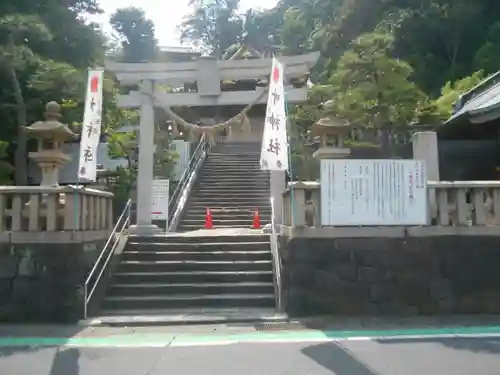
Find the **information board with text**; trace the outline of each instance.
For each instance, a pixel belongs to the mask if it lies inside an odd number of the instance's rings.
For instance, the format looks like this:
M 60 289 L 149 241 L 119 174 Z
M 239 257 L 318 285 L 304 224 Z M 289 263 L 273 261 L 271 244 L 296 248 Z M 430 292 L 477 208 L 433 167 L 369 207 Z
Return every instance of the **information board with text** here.
M 154 179 L 152 187 L 152 207 L 151 214 L 152 220 L 168 220 L 169 193 L 169 179 Z
M 425 166 L 424 161 L 410 160 L 383 160 L 379 159 L 365 160 L 321 160 L 321 220 L 322 226 L 387 226 L 410 225 L 426 225 L 428 220 L 427 207 L 427 184 Z

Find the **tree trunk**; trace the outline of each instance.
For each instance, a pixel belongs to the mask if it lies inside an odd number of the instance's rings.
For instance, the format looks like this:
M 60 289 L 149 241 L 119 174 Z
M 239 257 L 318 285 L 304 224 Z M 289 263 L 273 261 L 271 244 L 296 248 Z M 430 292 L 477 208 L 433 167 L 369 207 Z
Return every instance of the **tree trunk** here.
M 27 118 L 27 111 L 21 88 L 15 69 L 10 65 L 8 68 L 12 82 L 17 108 L 17 147 L 15 153 L 15 181 L 16 185 L 21 186 L 27 185 L 27 137 L 23 127 L 26 126 Z

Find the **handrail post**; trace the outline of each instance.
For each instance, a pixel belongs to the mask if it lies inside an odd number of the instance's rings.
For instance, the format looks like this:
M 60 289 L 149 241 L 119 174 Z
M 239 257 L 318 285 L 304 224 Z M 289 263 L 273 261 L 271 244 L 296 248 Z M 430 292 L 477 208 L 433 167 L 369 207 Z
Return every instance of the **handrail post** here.
M 183 205 L 185 202 L 185 191 L 187 186 L 192 182 L 194 173 L 199 166 L 201 159 L 206 156 L 208 144 L 205 134 L 203 134 L 194 151 L 191 156 L 187 167 L 184 171 L 179 182 L 169 200 L 169 223 L 167 231 L 171 231 L 175 227 L 179 213 L 182 212 Z
M 129 220 L 130 222 L 131 214 L 131 204 L 127 205 L 128 208 L 127 209 L 127 217 Z
M 88 305 L 104 272 L 110 261 L 119 242 L 119 239 L 114 238 L 117 233 L 119 238 L 125 229 L 130 223 L 131 199 L 129 198 L 123 210 L 105 244 L 93 267 L 86 278 L 84 285 L 84 304 L 83 308 L 84 318 L 88 319 Z M 98 273 L 94 282 L 91 286 L 89 292 L 89 286 L 95 273 Z M 112 242 L 112 246 L 107 255 L 106 254 L 108 247 Z M 104 261 L 101 267 L 100 265 L 102 260 Z
M 84 319 L 87 319 L 88 315 L 88 309 L 87 304 L 88 292 L 87 283 L 85 283 L 84 286 Z

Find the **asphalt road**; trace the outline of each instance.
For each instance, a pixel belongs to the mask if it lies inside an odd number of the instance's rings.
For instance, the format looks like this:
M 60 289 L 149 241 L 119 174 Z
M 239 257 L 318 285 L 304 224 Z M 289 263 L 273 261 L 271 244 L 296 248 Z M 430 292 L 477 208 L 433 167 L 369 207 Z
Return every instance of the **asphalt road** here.
M 148 348 L 95 348 L 59 347 L 0 347 L 0 375 L 164 375 L 168 374 L 187 375 L 382 375 L 500 375 L 500 338 L 479 338 L 419 339 L 406 339 L 363 341 L 341 341 L 333 343 L 242 343 L 232 345 Z

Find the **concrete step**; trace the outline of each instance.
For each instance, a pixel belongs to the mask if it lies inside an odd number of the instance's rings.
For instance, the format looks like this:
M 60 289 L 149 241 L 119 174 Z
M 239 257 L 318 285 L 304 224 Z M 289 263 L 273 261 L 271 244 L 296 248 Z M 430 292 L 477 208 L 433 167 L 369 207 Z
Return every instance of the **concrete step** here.
M 286 314 L 276 313 L 274 307 L 262 308 L 202 308 L 160 309 L 144 309 L 140 308 L 120 310 L 121 309 L 105 310 L 101 310 L 98 316 L 88 321 L 88 324 L 92 326 L 112 326 L 116 327 L 149 326 L 200 325 L 229 324 L 245 324 L 250 325 L 261 324 L 298 324 L 294 322 L 288 323 L 289 318 Z
M 234 187 L 251 189 L 256 187 L 265 188 L 269 188 L 270 184 L 267 178 L 250 179 L 236 178 L 232 177 L 226 178 L 214 176 L 206 176 L 197 180 L 197 186 L 200 186 L 204 188 L 220 187 L 224 187 L 230 189 Z
M 245 214 L 243 215 L 252 214 L 257 208 L 260 213 L 266 213 L 271 214 L 271 208 L 269 204 L 265 204 L 263 205 L 253 205 L 233 207 L 217 207 L 219 206 L 210 207 L 213 214 Z M 207 208 L 197 205 L 191 204 L 188 208 L 187 212 L 192 213 L 196 213 L 196 214 L 200 213 L 205 214 Z
M 260 166 L 260 158 L 250 157 L 244 156 L 246 155 L 240 156 L 235 156 L 221 155 L 217 156 L 215 155 L 211 155 L 206 159 L 208 164 L 216 163 L 219 164 L 236 164 L 253 165 Z
M 194 206 L 200 206 L 211 209 L 225 207 L 230 208 L 234 208 L 243 206 L 248 207 L 253 207 L 254 210 L 263 205 L 267 203 L 265 199 L 257 199 L 253 200 L 248 198 L 243 200 L 243 199 L 228 201 L 215 198 L 198 198 L 196 197 L 191 199 L 188 204 L 188 208 Z
M 223 187 L 229 190 L 234 188 L 243 189 L 245 188 L 250 191 L 254 189 L 269 189 L 270 184 L 268 179 L 246 177 L 240 176 L 241 177 L 227 176 L 202 176 L 197 181 L 197 187 L 202 187 L 208 189 L 214 187 Z
M 243 205 L 246 201 L 250 205 L 256 202 L 263 202 L 270 201 L 270 197 L 265 197 L 257 195 L 252 195 L 242 196 L 237 198 L 233 198 L 230 196 L 222 197 L 217 195 L 210 196 L 206 195 L 202 197 L 194 196 L 188 201 L 195 202 L 208 200 L 213 201 L 214 199 L 219 201 L 221 205 L 225 205 L 226 202 L 230 202 Z
M 222 220 L 217 217 L 213 217 L 213 225 L 217 227 L 232 226 L 246 227 L 250 227 L 254 218 L 252 217 L 240 220 L 236 219 L 228 219 Z M 191 219 L 187 218 L 182 220 L 181 221 L 181 226 L 187 226 L 194 225 L 203 226 L 206 219 Z M 261 220 L 263 219 L 261 216 Z
M 202 171 L 219 171 L 225 168 L 231 172 L 240 170 L 243 166 L 247 170 L 252 171 L 250 172 L 256 173 L 269 174 L 269 171 L 265 170 L 261 170 L 259 163 L 254 164 L 232 163 L 217 163 L 213 162 L 211 163 L 203 164 Z
M 222 168 L 226 168 L 232 171 L 238 170 L 238 168 L 244 168 L 252 171 L 256 173 L 270 173 L 265 170 L 261 170 L 260 165 L 260 161 L 254 162 L 229 161 L 225 160 L 212 160 L 204 163 L 201 170 L 203 171 L 209 169 L 214 169 L 218 170 Z
M 178 252 L 202 252 L 209 253 L 215 251 L 224 251 L 228 249 L 232 249 L 237 248 L 238 251 L 260 251 L 263 249 L 269 249 L 270 245 L 269 238 L 267 238 L 267 241 L 241 242 L 232 241 L 220 242 L 216 238 L 210 242 L 199 243 L 193 242 L 174 242 L 166 243 L 158 242 L 135 242 L 131 241 L 127 242 L 124 252 L 132 251 L 149 252 L 155 252 L 160 251 L 165 252 L 169 251 Z
M 241 206 L 237 207 L 224 208 L 210 207 L 212 215 L 219 215 L 220 218 L 222 218 L 226 215 L 230 215 L 232 217 L 248 217 L 248 215 L 253 216 L 255 210 L 258 210 L 259 213 L 263 215 L 271 215 L 271 207 L 265 206 L 254 205 L 252 206 L 247 206 L 241 209 Z M 206 212 L 206 208 L 193 205 L 188 205 L 188 208 L 184 214 L 189 215 L 204 216 Z
M 251 157 L 243 156 L 244 157 L 238 156 L 233 156 L 221 155 L 217 156 L 211 155 L 207 159 L 204 165 L 223 164 L 231 164 L 238 165 L 236 164 L 247 165 L 252 166 L 260 168 L 260 158 Z
M 264 179 L 268 179 L 269 175 L 267 172 L 258 170 L 250 170 L 243 166 L 240 166 L 239 169 L 231 169 L 221 166 L 221 169 L 209 169 L 201 171 L 200 177 L 220 175 L 220 176 L 235 177 L 242 176 L 242 175 L 258 177 Z
M 256 156 L 260 157 L 261 151 L 261 144 L 250 145 L 240 144 L 238 145 L 219 145 L 212 147 L 211 151 L 208 155 L 219 154 L 239 155 L 247 153 Z
M 188 202 L 189 208 L 191 204 L 195 206 L 199 205 L 210 208 L 223 207 L 233 208 L 246 207 L 253 207 L 254 211 L 258 207 L 267 204 L 268 199 L 262 198 L 256 198 L 254 199 L 246 197 L 247 198 L 231 199 L 233 200 L 222 199 L 216 196 L 217 197 L 195 197 L 191 198 Z
M 231 217 L 230 215 L 225 216 L 215 215 L 213 217 L 214 223 L 220 225 L 224 225 L 220 223 L 237 222 L 242 222 L 245 226 L 253 220 L 253 212 L 251 215 Z M 181 221 L 181 223 L 187 224 L 198 223 L 204 223 L 205 219 L 204 215 L 189 214 L 189 213 L 185 215 Z M 271 214 L 258 214 L 261 220 L 269 221 L 271 218 Z
M 109 296 L 145 296 L 168 295 L 177 295 L 181 294 L 188 295 L 241 294 L 274 294 L 274 286 L 272 282 L 237 282 L 235 283 L 155 283 L 133 284 L 116 284 L 111 287 Z
M 138 296 L 128 297 L 120 296 L 106 297 L 103 301 L 103 309 L 145 308 L 155 309 L 162 308 L 209 307 L 272 307 L 275 303 L 274 294 L 225 294 L 203 295 L 181 295 L 159 296 Z
M 270 197 L 270 191 L 269 187 L 264 186 L 258 187 L 254 187 L 252 190 L 248 189 L 248 186 L 233 186 L 229 187 L 220 185 L 207 187 L 202 185 L 198 185 L 192 192 L 192 194 L 199 193 L 197 192 L 204 193 L 221 193 L 228 192 L 232 194 L 243 194 L 247 193 L 254 194 L 268 194 Z
M 178 226 L 177 231 L 182 233 L 204 229 L 204 226 L 203 226 L 196 224 L 182 224 L 182 223 Z M 237 225 L 232 225 L 228 224 L 230 225 L 214 225 L 212 229 L 252 229 L 250 224 L 245 226 Z M 266 225 L 271 223 L 271 221 L 262 220 L 260 221 L 261 227 L 261 229 Z
M 220 172 L 223 168 L 230 172 L 236 172 L 242 169 L 247 170 L 252 173 L 265 175 L 270 173 L 267 171 L 260 169 L 260 165 L 258 163 L 254 164 L 254 163 L 250 164 L 244 163 L 233 163 L 211 162 L 213 163 L 204 164 L 201 170 L 202 173 L 207 170 L 211 171 Z
M 206 170 L 201 172 L 199 176 L 201 178 L 207 177 L 222 176 L 226 177 L 227 179 L 232 178 L 239 178 L 244 175 L 248 178 L 250 175 L 251 177 L 266 180 L 270 179 L 267 173 L 255 170 L 249 170 L 245 167 L 239 167 L 242 169 L 235 170 L 231 170 L 223 167 L 218 170 Z
M 244 221 L 253 220 L 254 215 L 254 211 L 249 211 L 243 214 L 233 213 L 227 213 L 225 214 L 216 212 L 212 212 L 213 219 L 219 222 L 232 221 Z M 195 213 L 187 212 L 183 218 L 181 222 L 186 223 L 196 221 L 205 221 L 205 213 Z M 264 213 L 259 211 L 259 215 L 261 219 L 271 219 L 271 212 Z
M 249 261 L 219 261 L 205 260 L 201 261 L 195 260 L 163 260 L 159 261 L 131 260 L 122 260 L 118 266 L 118 272 L 131 273 L 135 272 L 139 273 L 144 272 L 170 272 L 207 271 L 259 271 L 272 270 L 272 264 L 271 260 Z
M 177 244 L 181 243 L 190 244 L 198 244 L 202 246 L 213 243 L 243 243 L 266 242 L 270 243 L 270 235 L 257 232 L 255 234 L 235 235 L 202 236 L 190 236 L 170 234 L 167 235 L 163 234 L 151 236 L 130 235 L 127 242 L 146 243 L 169 244 Z
M 264 247 L 263 250 L 254 250 L 248 251 L 234 250 L 200 251 L 153 251 L 143 248 L 138 251 L 136 250 L 127 250 L 123 252 L 122 259 L 126 261 L 160 261 L 164 260 L 179 261 L 187 260 L 198 261 L 221 261 L 225 262 L 230 261 L 268 261 L 272 259 L 270 251 Z
M 218 156 L 231 157 L 250 157 L 260 159 L 261 153 L 260 146 L 257 148 L 250 148 L 242 146 L 236 146 L 230 147 L 212 148 L 211 152 L 207 155 L 210 157 Z
M 238 200 L 245 197 L 253 197 L 260 198 L 264 201 L 270 202 L 270 191 L 260 191 L 256 193 L 248 193 L 240 192 L 236 193 L 228 188 L 227 192 L 228 196 L 233 197 Z M 210 197 L 220 197 L 224 192 L 220 191 L 220 190 L 212 192 L 206 190 L 202 192 L 198 191 L 193 192 L 191 199 L 197 197 L 203 198 Z M 212 193 L 212 195 L 209 194 Z
M 254 198 L 268 198 L 268 200 L 270 196 L 269 191 L 263 190 L 257 191 L 247 190 L 246 192 L 242 191 L 235 191 L 228 188 L 225 192 L 221 191 L 212 191 L 208 190 L 198 191 L 194 191 L 192 197 L 208 197 L 213 198 L 217 197 L 224 198 L 232 198 L 237 199 L 249 197 Z
M 129 309 L 125 309 L 101 310 L 98 316 L 88 321 L 88 324 L 92 326 L 113 326 L 117 327 L 148 326 L 162 326 L 185 325 L 244 324 L 252 325 L 259 324 L 298 324 L 294 322 L 287 323 L 289 318 L 286 314 L 276 313 L 274 306 L 265 308 L 220 308 L 216 307 L 212 308 L 186 308 L 174 309 L 170 308 L 164 309 L 145 309 L 141 308 Z
M 242 190 L 246 189 L 247 191 L 260 190 L 266 190 L 270 192 L 270 186 L 268 181 L 249 180 L 249 181 L 238 180 L 228 181 L 223 181 L 214 178 L 209 181 L 205 180 L 206 181 L 200 180 L 197 183 L 197 188 L 212 189 L 215 193 L 219 190 L 224 189 L 227 191 Z M 197 189 L 195 188 L 193 195 Z
M 194 271 L 172 272 L 115 272 L 113 276 L 116 283 L 129 283 L 133 284 L 144 283 L 193 283 L 216 282 L 225 282 L 229 283 L 240 282 L 273 282 L 273 270 L 266 270 L 264 271 Z

